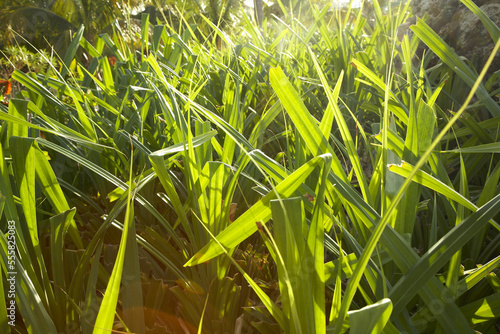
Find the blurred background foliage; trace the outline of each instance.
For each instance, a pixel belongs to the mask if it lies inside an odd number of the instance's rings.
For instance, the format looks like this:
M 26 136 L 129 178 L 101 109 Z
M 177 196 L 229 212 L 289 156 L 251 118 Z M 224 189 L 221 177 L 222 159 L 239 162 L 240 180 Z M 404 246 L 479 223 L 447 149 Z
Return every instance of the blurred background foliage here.
M 175 29 L 181 29 L 182 23 L 196 25 L 197 29 L 207 34 L 210 28 L 202 17 L 206 17 L 217 27 L 230 31 L 241 31 L 241 9 L 251 16 L 256 15 L 257 21 L 264 19 L 268 20 L 274 15 L 282 18 L 283 11 L 293 10 L 297 13 L 307 13 L 311 5 L 321 7 L 331 4 L 328 0 L 296 1 L 286 0 L 279 1 L 259 0 L 188 0 L 180 2 L 172 0 L 133 0 L 129 1 L 115 0 L 0 0 L 0 50 L 9 45 L 21 45 L 30 44 L 38 49 L 45 49 L 52 48 L 60 54 L 64 54 L 72 35 L 81 24 L 85 26 L 85 38 L 91 42 L 111 24 L 115 19 L 134 24 L 140 17 L 141 13 L 148 13 L 152 24 L 167 23 Z M 364 10 L 370 11 L 374 9 L 368 2 Z M 379 1 L 382 8 L 386 8 L 387 0 Z M 343 1 L 341 6 L 347 6 L 348 2 Z

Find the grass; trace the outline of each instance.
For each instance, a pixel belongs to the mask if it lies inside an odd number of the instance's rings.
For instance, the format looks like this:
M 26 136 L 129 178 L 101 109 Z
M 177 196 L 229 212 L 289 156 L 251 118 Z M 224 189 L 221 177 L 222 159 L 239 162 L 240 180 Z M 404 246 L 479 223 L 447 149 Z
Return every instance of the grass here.
M 409 16 L 409 2 L 385 11 L 373 0 L 373 21 L 362 9 L 296 8 L 282 16 L 263 20 L 263 33 L 243 14 L 241 34 L 227 34 L 213 25 L 210 36 L 186 24 L 177 29 L 167 25 L 150 26 L 146 14 L 134 48 L 126 43 L 119 25 L 114 23 L 114 35 L 100 35 L 94 46 L 83 38 L 83 27 L 75 35 L 59 67 L 51 67 L 43 74 L 14 72 L 12 78 L 24 87 L 6 106 L 0 103 L 0 170 L 3 278 L 0 292 L 9 306 L 9 222 L 14 222 L 16 235 L 15 327 L 0 321 L 1 333 L 116 332 L 147 333 L 278 333 L 395 333 L 400 332 L 495 333 L 500 312 L 498 271 L 500 247 L 498 141 L 498 73 L 485 80 L 488 64 L 478 72 L 461 59 L 421 19 L 399 40 L 398 29 Z M 480 17 L 496 44 L 492 57 L 498 52 L 500 31 L 471 1 L 462 1 Z M 91 57 L 87 67 L 78 62 L 79 46 Z M 419 44 L 429 48 L 420 58 L 416 56 Z M 0 308 L 1 319 L 8 319 L 8 308 Z

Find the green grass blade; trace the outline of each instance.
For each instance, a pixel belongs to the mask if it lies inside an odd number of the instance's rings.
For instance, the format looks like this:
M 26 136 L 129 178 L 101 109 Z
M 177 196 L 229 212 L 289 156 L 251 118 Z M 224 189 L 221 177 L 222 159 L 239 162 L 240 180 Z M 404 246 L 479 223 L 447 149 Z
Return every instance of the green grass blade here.
M 225 247 L 220 243 L 218 241 L 214 235 L 208 230 L 207 231 L 210 235 L 212 239 L 217 245 L 221 249 L 221 253 L 226 255 L 230 260 L 235 267 L 239 271 L 255 292 L 264 305 L 281 328 L 287 328 L 285 320 L 285 316 L 281 309 L 271 300 L 261 288 L 241 267 L 229 254 Z
M 71 64 L 76 54 L 77 50 L 80 45 L 84 30 L 84 26 L 82 24 L 80 27 L 73 37 L 66 51 L 63 61 L 63 64 L 60 75 L 63 77 L 67 74 Z
M 41 188 L 43 192 L 57 214 L 60 214 L 69 210 L 70 210 L 69 205 L 52 168 L 44 153 L 37 147 L 35 151 L 36 167 L 36 177 L 37 183 Z M 84 247 L 76 225 L 75 221 L 71 219 L 69 225 L 69 232 L 72 239 L 79 248 L 83 249 Z
M 333 158 L 333 171 L 345 181 L 348 179 L 337 157 L 333 151 L 327 140 L 323 135 L 316 121 L 308 111 L 299 95 L 288 80 L 281 68 L 277 67 L 270 70 L 270 76 L 271 84 L 288 114 L 297 128 L 313 156 L 316 156 L 325 152 L 332 154 Z
M 58 332 L 50 316 L 42 302 L 43 297 L 39 295 L 32 282 L 32 277 L 29 277 L 27 272 L 23 267 L 20 257 L 17 257 L 16 266 L 15 282 L 16 296 L 16 305 L 19 309 L 23 320 L 27 327 L 32 328 L 33 333 L 43 333 L 56 334 Z M 0 253 L 3 263 L 8 263 L 8 241 L 3 233 L 0 236 Z M 20 245 L 16 241 L 16 245 Z
M 456 191 L 452 188 L 434 177 L 421 170 L 415 171 L 415 176 L 412 181 L 423 185 L 439 193 L 444 195 L 447 199 L 452 200 L 463 206 L 468 209 L 474 212 L 478 209 L 477 206 L 461 194 Z M 401 165 L 390 165 L 389 170 L 402 176 L 408 178 L 410 174 L 414 169 L 414 167 L 404 161 Z M 500 225 L 492 220 L 492 225 L 500 231 Z
M 353 59 L 352 63 L 356 68 L 360 72 L 372 81 L 376 88 L 377 88 L 382 92 L 388 91 L 389 96 L 391 100 L 397 103 L 398 108 L 396 109 L 392 108 L 391 110 L 403 123 L 408 124 L 408 116 L 409 112 L 405 109 L 404 105 L 397 97 L 394 93 L 384 82 L 376 73 L 371 70 L 364 64 L 360 61 L 356 59 Z
M 500 47 L 500 41 L 496 45 L 485 67 L 477 79 L 464 104 L 460 109 L 441 131 L 420 159 L 393 200 L 387 211 L 381 219 L 374 231 L 360 259 L 360 265 L 355 271 L 349 283 L 346 293 L 347 298 L 344 298 L 340 312 L 339 319 L 343 320 L 348 307 L 354 294 L 354 291 L 361 277 L 364 268 L 375 247 L 375 243 L 380 237 L 389 220 L 390 220 L 394 211 L 402 198 L 405 191 L 416 174 L 424 164 L 434 148 L 440 141 L 444 135 L 458 119 L 468 105 L 474 94 L 480 85 L 480 83 L 493 59 L 493 57 Z M 435 315 L 439 317 L 440 322 L 446 330 L 455 330 L 459 332 L 469 333 L 471 330 L 467 325 L 463 317 L 457 318 L 456 316 L 452 319 L 450 315 L 451 308 Z M 426 293 L 431 293 L 431 295 L 424 295 L 426 304 L 431 302 L 430 297 L 439 295 L 441 288 L 435 285 L 436 281 L 432 281 L 432 290 L 426 291 Z M 337 333 L 340 332 L 341 321 L 335 329 Z M 456 308 L 456 304 L 447 304 L 446 307 Z M 402 310 L 396 307 L 394 308 L 398 313 Z
M 464 153 L 475 154 L 483 154 L 496 153 L 500 153 L 500 142 L 494 142 L 496 143 L 492 143 L 477 145 L 469 147 L 462 147 L 462 148 L 445 151 L 440 151 L 443 153 L 461 153 L 466 154 Z
M 457 295 L 458 283 L 461 268 L 462 252 L 462 248 L 460 248 L 451 258 L 449 261 L 448 272 L 446 279 L 446 286 L 450 291 L 452 295 Z M 460 157 L 460 192 L 465 198 L 469 197 L 469 191 L 467 179 L 467 174 L 462 155 Z M 456 211 L 455 226 L 461 223 L 464 219 L 468 212 L 462 205 L 458 205 Z
M 136 237 L 136 229 L 134 223 L 129 223 L 126 244 L 126 248 L 124 256 L 126 260 L 123 266 L 123 274 L 121 294 L 121 300 L 123 311 L 123 319 L 129 330 L 134 333 L 140 334 L 144 334 L 146 330 L 144 318 L 144 312 L 142 288 L 141 280 L 142 276 L 139 264 L 139 252 Z
M 35 154 L 33 146 L 33 139 L 13 136 L 10 139 L 10 146 L 12 157 L 14 174 L 19 190 L 23 212 L 31 239 L 31 243 L 37 252 L 37 256 L 41 256 L 38 236 L 38 232 L 36 215 L 35 192 Z M 39 258 L 38 260 L 43 260 L 43 258 Z
M 145 13 L 141 13 L 141 54 L 150 54 L 149 53 L 149 26 L 150 22 L 149 18 L 149 14 Z M 146 52 L 144 53 L 144 49 Z
M 278 277 L 281 295 L 283 312 L 288 318 L 289 322 L 289 326 L 288 330 L 292 333 L 309 333 L 314 332 L 314 308 L 312 290 L 312 285 L 308 280 L 308 275 L 302 269 L 302 263 L 306 256 L 305 241 L 303 237 L 303 232 L 306 228 L 306 224 L 302 199 L 295 196 L 294 198 L 280 199 L 270 201 L 274 225 L 274 236 L 276 247 L 275 254 L 275 261 L 278 267 Z
M 414 32 L 426 45 L 462 79 L 471 87 L 478 78 L 474 71 L 470 69 L 446 43 L 421 19 L 417 19 L 417 24 L 411 27 Z M 477 90 L 477 95 L 494 117 L 500 117 L 500 107 L 488 93 L 482 84 L 479 84 Z
M 324 248 L 325 220 L 324 208 L 328 177 L 330 170 L 332 160 L 331 156 L 325 156 L 325 166 L 321 169 L 315 191 L 317 196 L 314 207 L 309 230 L 307 237 L 307 242 L 306 255 L 303 261 L 303 267 L 310 263 L 314 263 L 314 271 L 310 270 L 308 280 L 312 285 L 312 294 L 314 317 L 314 333 L 325 333 L 326 314 L 325 307 L 325 295 L 324 256 L 325 252 Z
M 459 296 L 469 290 L 480 282 L 496 268 L 500 265 L 500 256 L 497 257 L 485 264 L 471 271 L 465 273 L 468 275 L 458 283 L 458 296 Z
M 54 292 L 56 300 L 58 304 L 59 312 L 59 319 L 54 320 L 63 321 L 67 312 L 67 303 L 65 302 L 67 299 L 67 287 L 64 270 L 65 269 L 64 262 L 64 252 L 65 254 L 64 238 L 68 228 L 77 210 L 73 208 L 73 209 L 54 216 L 50 218 L 51 226 L 50 242 L 51 248 L 51 265 L 53 273 L 54 283 L 55 287 Z
M 500 29 L 482 10 L 471 0 L 461 0 L 461 2 L 471 10 L 481 21 L 495 43 L 500 39 Z

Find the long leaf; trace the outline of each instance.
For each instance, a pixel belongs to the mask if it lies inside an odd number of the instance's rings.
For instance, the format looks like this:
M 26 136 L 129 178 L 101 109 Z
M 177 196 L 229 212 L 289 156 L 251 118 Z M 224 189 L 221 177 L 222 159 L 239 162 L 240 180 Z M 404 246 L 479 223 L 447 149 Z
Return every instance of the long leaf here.
M 456 226 L 442 238 L 425 254 L 418 261 L 398 282 L 389 293 L 389 298 L 393 300 L 395 309 L 404 307 L 426 282 L 431 277 L 448 262 L 452 255 L 459 250 L 477 233 L 487 224 L 489 220 L 497 214 L 500 210 L 500 195 L 497 196 Z

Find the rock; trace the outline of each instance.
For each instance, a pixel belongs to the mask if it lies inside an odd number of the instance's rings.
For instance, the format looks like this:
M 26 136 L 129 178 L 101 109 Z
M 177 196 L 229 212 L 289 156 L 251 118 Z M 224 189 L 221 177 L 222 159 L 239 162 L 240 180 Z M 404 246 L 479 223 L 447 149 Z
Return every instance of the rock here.
M 494 42 L 482 23 L 477 16 L 458 0 L 414 0 L 413 5 L 413 12 L 415 16 L 422 17 L 427 14 L 428 18 L 427 22 L 432 29 L 441 36 L 450 47 L 454 48 L 457 54 L 465 57 L 471 61 L 479 72 L 486 62 L 492 51 L 494 46 Z M 474 0 L 473 2 L 500 28 L 500 4 L 498 0 Z M 500 69 L 500 53 L 498 53 L 490 67 L 489 75 Z
M 422 17 L 427 14 L 429 18 L 428 18 L 427 22 L 431 27 L 435 31 L 441 36 L 443 32 L 443 28 L 447 26 L 454 14 L 457 9 L 460 2 L 459 0 L 414 0 L 412 8 L 415 16 Z

